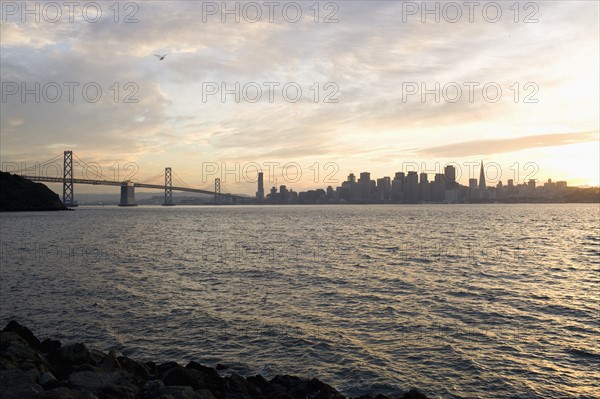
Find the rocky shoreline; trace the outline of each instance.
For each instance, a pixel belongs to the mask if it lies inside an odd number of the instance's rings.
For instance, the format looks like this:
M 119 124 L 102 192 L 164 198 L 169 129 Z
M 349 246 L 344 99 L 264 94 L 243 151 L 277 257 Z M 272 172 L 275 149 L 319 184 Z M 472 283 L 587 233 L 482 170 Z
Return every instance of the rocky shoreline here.
M 287 375 L 277 375 L 269 381 L 259 375 L 245 378 L 235 373 L 222 377 L 216 369 L 191 361 L 185 367 L 173 362 L 158 364 L 151 362 L 138 362 L 113 351 L 106 353 L 88 348 L 83 342 L 63 346 L 60 341 L 48 339 L 40 341 L 29 329 L 12 320 L 0 333 L 0 398 L 103 399 L 121 398 L 142 399 L 342 399 L 346 398 L 332 387 L 314 378 L 309 380 Z M 411 390 L 398 398 L 407 399 L 427 399 L 425 395 L 415 390 Z M 377 395 L 375 399 L 389 399 L 382 395 Z M 368 395 L 359 399 L 374 399 Z

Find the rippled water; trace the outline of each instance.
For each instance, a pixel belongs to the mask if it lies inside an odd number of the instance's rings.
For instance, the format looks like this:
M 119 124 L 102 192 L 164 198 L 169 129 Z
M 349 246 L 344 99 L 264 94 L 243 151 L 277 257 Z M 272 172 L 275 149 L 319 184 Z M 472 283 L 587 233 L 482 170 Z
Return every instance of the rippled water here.
M 285 373 L 320 378 L 348 395 L 379 392 L 393 395 L 414 386 L 433 397 L 598 397 L 600 361 L 599 283 L 600 269 L 600 209 L 595 205 L 437 205 L 429 206 L 336 206 L 80 208 L 73 212 L 0 214 L 2 250 L 0 322 L 15 318 L 33 328 L 34 332 L 68 341 L 84 341 L 99 349 L 114 348 L 136 359 L 200 361 L 210 365 L 225 364 L 243 375 Z

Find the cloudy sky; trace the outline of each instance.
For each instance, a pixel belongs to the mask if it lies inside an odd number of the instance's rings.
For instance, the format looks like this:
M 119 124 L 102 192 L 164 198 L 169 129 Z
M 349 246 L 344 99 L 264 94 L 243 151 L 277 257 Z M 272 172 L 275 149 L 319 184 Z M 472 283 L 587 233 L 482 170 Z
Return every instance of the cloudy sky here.
M 570 185 L 599 184 L 599 3 L 595 1 L 481 2 L 477 5 L 428 2 L 425 14 L 422 2 L 379 1 L 295 2 L 239 2 L 161 1 L 76 3 L 28 3 L 28 14 L 20 2 L 2 2 L 0 73 L 2 92 L 0 132 L 3 169 L 8 163 L 45 161 L 71 148 L 82 161 L 99 164 L 105 178 L 114 178 L 115 170 L 132 161 L 138 168 L 134 178 L 146 182 L 168 165 L 190 186 L 207 187 L 225 168 L 231 172 L 222 176 L 227 191 L 253 193 L 255 184 L 244 182 L 255 178 L 257 164 L 268 174 L 273 164 L 273 181 L 297 189 L 340 184 L 350 172 L 370 171 L 373 177 L 391 176 L 397 171 L 418 169 L 432 174 L 449 162 L 461 166 L 460 180 L 466 182 L 476 162 L 495 163 L 501 170 L 500 179 L 568 180 Z M 108 187 L 78 187 L 78 192 L 115 190 Z M 168 54 L 162 62 L 154 54 Z

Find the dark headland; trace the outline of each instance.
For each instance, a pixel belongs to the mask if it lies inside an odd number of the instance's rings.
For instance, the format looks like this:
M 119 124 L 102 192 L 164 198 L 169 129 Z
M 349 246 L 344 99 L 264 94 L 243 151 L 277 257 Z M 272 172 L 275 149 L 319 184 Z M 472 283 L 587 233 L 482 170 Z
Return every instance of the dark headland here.
M 112 351 L 106 353 L 88 348 L 83 342 L 63 346 L 59 341 L 48 339 L 41 341 L 27 328 L 12 320 L 0 333 L 0 398 L 105 399 L 121 398 L 140 399 L 323 399 L 344 399 L 345 397 L 332 387 L 315 378 L 307 379 L 286 375 L 277 375 L 269 381 L 259 375 L 245 378 L 237 374 L 224 372 L 222 377 L 216 369 L 191 361 L 185 367 L 173 362 L 159 364 L 152 362 L 139 362 Z M 425 395 L 414 389 L 397 398 L 408 399 L 427 399 Z M 378 395 L 375 399 L 389 399 L 385 396 Z M 374 399 L 368 395 L 360 399 Z
M 67 210 L 57 194 L 41 183 L 36 183 L 22 177 L 5 172 L 0 172 L 0 212 L 13 211 L 42 211 Z

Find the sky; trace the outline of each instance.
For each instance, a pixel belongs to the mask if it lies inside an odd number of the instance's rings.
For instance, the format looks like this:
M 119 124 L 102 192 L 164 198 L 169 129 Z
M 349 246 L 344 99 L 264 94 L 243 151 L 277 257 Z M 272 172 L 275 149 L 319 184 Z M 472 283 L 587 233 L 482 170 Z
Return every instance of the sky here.
M 89 2 L 1 2 L 0 76 L 3 91 L 0 113 L 0 154 L 3 171 L 24 164 L 29 167 L 72 150 L 81 162 L 75 166 L 76 177 L 160 182 L 163 169 L 171 166 L 178 181 L 194 187 L 211 187 L 216 176 L 222 179 L 223 191 L 254 195 L 257 169 L 264 171 L 267 186 L 284 184 L 295 190 L 341 185 L 349 173 L 371 172 L 372 179 L 402 171 L 440 173 L 447 163 L 458 167 L 457 178 L 464 183 L 479 175 L 478 162 L 485 162 L 488 182 L 566 180 L 572 185 L 599 185 L 599 3 L 595 1 L 477 2 L 326 1 L 220 2 L 187 1 Z M 78 192 L 116 192 L 114 187 L 77 186 Z

